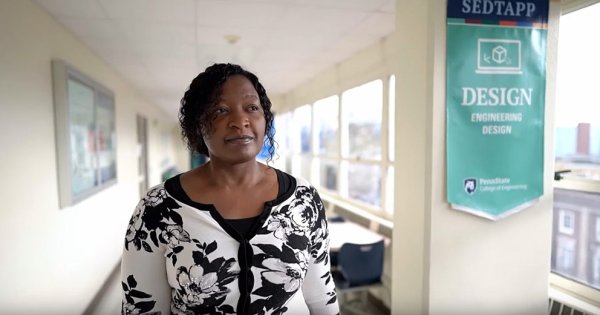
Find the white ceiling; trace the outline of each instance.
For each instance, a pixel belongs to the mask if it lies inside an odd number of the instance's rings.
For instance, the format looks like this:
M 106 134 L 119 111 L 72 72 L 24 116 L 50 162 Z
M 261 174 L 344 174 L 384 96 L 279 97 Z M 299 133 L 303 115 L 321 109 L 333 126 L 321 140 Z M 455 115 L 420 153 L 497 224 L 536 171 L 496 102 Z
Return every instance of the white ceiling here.
M 180 100 L 192 79 L 207 66 L 215 62 L 231 62 L 240 64 L 258 76 L 270 95 L 284 93 L 328 67 L 367 47 L 395 29 L 395 0 L 35 0 L 41 6 L 117 71 L 146 97 L 162 107 L 175 117 Z M 228 35 L 239 36 L 239 40 L 233 44 L 224 39 Z

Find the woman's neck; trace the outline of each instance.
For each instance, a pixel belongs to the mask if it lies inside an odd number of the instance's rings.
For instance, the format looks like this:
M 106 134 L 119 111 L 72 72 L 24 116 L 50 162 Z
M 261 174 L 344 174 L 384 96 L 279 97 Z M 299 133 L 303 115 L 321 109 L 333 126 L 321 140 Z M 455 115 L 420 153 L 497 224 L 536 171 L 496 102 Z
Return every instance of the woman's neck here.
M 219 187 L 252 187 L 265 179 L 267 168 L 269 167 L 255 160 L 250 162 L 235 165 L 227 164 L 227 165 L 214 161 L 210 161 L 201 168 L 203 176 L 210 181 L 212 185 Z

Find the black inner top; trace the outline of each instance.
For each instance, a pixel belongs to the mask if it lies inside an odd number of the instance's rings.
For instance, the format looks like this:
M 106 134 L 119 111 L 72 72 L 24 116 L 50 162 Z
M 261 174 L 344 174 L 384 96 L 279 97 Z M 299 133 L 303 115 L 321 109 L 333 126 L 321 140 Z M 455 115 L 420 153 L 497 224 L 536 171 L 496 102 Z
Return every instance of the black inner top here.
M 253 225 L 260 217 L 260 215 L 259 215 L 252 217 L 248 218 L 236 219 L 225 219 L 227 223 L 231 225 L 236 231 L 242 235 L 247 238 L 248 237 L 248 233 L 250 229 Z
M 180 179 L 181 173 L 165 181 L 165 189 L 177 199 L 193 207 L 201 209 L 214 208 L 214 206 L 195 202 L 186 194 L 181 185 Z M 258 221 L 261 215 L 258 215 L 253 217 L 237 219 L 223 219 L 242 236 L 248 238 L 251 227 Z M 276 173 L 278 182 L 278 190 L 277 199 L 285 196 L 289 191 L 293 182 L 293 177 L 286 173 L 282 172 L 277 169 L 274 169 Z

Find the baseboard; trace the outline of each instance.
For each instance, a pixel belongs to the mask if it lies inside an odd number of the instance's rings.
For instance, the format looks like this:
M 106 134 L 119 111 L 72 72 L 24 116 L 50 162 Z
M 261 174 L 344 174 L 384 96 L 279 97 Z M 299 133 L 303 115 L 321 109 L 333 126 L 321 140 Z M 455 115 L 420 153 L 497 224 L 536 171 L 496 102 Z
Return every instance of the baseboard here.
M 108 291 L 111 285 L 116 279 L 120 277 L 120 268 L 121 262 L 120 260 L 105 280 L 103 284 L 94 296 L 94 297 L 88 305 L 82 315 L 92 315 L 97 308 L 102 299 Z
M 370 292 L 368 292 L 367 298 L 370 305 L 372 305 L 378 309 L 380 311 L 385 314 L 391 314 L 391 312 L 390 308 L 385 305 L 382 301 L 373 294 Z

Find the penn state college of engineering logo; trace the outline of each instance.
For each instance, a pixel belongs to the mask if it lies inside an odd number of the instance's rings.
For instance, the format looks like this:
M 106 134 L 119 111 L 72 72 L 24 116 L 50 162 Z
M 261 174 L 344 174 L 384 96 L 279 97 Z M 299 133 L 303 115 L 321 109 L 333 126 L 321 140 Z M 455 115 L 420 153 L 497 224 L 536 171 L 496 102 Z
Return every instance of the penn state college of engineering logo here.
M 474 178 L 468 178 L 464 180 L 464 188 L 465 192 L 469 195 L 471 195 L 475 193 L 477 189 L 477 180 Z

